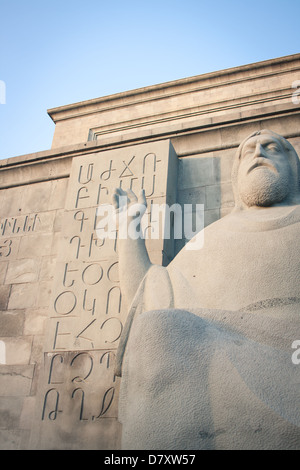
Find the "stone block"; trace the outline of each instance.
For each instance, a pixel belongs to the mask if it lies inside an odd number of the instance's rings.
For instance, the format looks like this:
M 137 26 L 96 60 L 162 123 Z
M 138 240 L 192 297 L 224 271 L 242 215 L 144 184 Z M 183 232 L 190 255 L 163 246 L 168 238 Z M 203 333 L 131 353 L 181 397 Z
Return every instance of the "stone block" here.
M 34 335 L 31 352 L 30 363 L 41 364 L 42 362 L 43 355 L 44 349 L 44 334 Z M 34 380 L 33 385 L 34 387 L 34 384 L 35 380 Z M 36 379 L 37 377 L 33 378 Z
M 54 232 L 60 232 L 62 229 L 64 216 L 64 212 L 66 212 L 62 209 L 60 209 L 56 211 L 56 215 L 55 217 L 54 224 L 53 228 Z
M 206 200 L 205 199 L 205 186 L 201 186 L 203 187 L 198 187 L 188 188 L 183 190 L 179 190 L 177 194 L 177 202 L 180 204 L 205 204 Z
M 221 191 L 220 184 L 215 185 L 205 186 L 205 197 L 206 195 L 205 204 L 205 210 L 209 210 L 213 209 L 220 208 L 221 204 Z
M 231 183 L 221 183 L 223 184 L 218 184 L 205 187 L 206 195 L 206 201 L 205 208 L 206 210 L 217 209 L 221 207 L 234 207 L 234 199 L 232 185 Z
M 189 157 L 183 158 L 179 161 L 178 172 L 178 190 L 180 190 L 212 184 L 215 182 L 215 175 L 214 162 L 213 158 L 205 157 L 198 157 Z
M 48 210 L 50 197 L 52 188 L 52 181 L 45 181 L 41 183 L 38 183 L 26 186 L 26 193 L 25 191 L 21 204 L 23 214 L 24 213 L 32 213 L 46 211 Z
M 35 365 L 33 378 L 32 381 L 30 393 L 30 396 L 36 396 L 37 395 L 40 383 L 39 384 L 40 379 L 40 375 L 42 367 L 43 359 L 42 360 L 43 355 L 41 355 L 41 356 L 38 361 L 39 362 L 32 361 Z
M 0 263 L 5 262 L 12 260 L 17 259 L 18 255 L 19 245 L 20 245 L 21 237 L 17 236 L 19 237 L 7 238 L 0 238 Z
M 0 310 L 6 310 L 8 303 L 9 298 L 11 289 L 11 286 L 9 285 L 3 285 L 5 286 L 0 286 Z
M 37 301 L 37 297 L 38 283 L 27 283 L 23 284 L 14 284 L 11 289 L 11 293 L 8 304 L 8 308 L 12 310 L 17 309 L 24 309 L 32 307 L 35 307 Z M 9 285 L 4 287 L 10 287 Z M 1 292 L 1 287 L 0 290 Z
M 29 364 L 30 360 L 32 344 L 32 337 L 27 336 L 13 337 L 2 337 L 1 335 L 0 339 L 5 345 L 6 356 L 5 361 L 5 365 L 16 365 Z
M 226 127 L 221 129 L 221 134 L 222 146 L 226 148 L 229 144 L 237 142 L 239 144 L 238 145 L 249 135 L 254 132 L 258 131 L 258 126 L 256 122 L 252 123 L 249 123 L 246 130 L 244 126 L 236 125 L 238 126 Z
M 232 183 L 224 183 L 220 185 L 221 195 L 221 207 L 229 207 L 233 208 L 235 204 L 234 199 Z
M 22 436 L 22 431 L 18 430 L 0 430 L 0 450 L 18 450 L 19 448 Z
M 27 283 L 36 282 L 38 278 L 39 269 L 40 261 L 36 259 L 25 259 L 20 260 L 14 260 L 10 261 L 7 272 L 5 280 L 5 284 Z
M 26 312 L 24 324 L 24 335 L 40 335 L 43 333 L 44 329 L 44 323 L 47 318 L 49 313 L 48 308 L 40 308 L 38 309 L 30 309 L 26 310 Z
M 53 237 L 53 239 L 50 252 L 48 254 L 52 255 L 53 256 L 57 256 L 59 252 L 60 247 L 62 243 L 62 237 L 61 232 L 54 232 Z
M 56 260 L 56 256 L 45 256 L 47 257 L 42 257 L 41 262 L 41 266 L 39 274 L 39 280 L 42 281 L 48 280 L 52 280 L 55 274 Z
M 15 429 L 19 427 L 19 423 L 20 417 L 23 405 L 23 397 L 5 397 L 1 396 L 0 399 L 0 429 Z
M 56 211 L 49 211 L 47 212 L 39 212 L 26 214 L 12 213 L 12 215 L 1 218 L 0 223 L 0 234 L 3 238 L 5 236 L 8 238 L 19 236 L 28 235 L 35 233 L 45 232 L 53 230 L 53 224 L 56 213 Z
M 34 365 L 0 365 L 0 396 L 15 397 L 28 396 L 30 393 L 32 381 L 34 370 Z
M 56 215 L 56 210 L 51 211 L 40 212 L 38 214 L 37 212 L 36 223 L 34 227 L 34 231 L 39 232 L 51 232 L 53 229 L 55 219 Z
M 34 412 L 36 400 L 36 397 L 32 396 L 30 397 L 25 397 L 23 400 L 23 404 L 21 412 L 19 418 L 20 422 L 19 425 L 20 429 L 26 429 L 30 430 L 32 428 L 34 416 Z
M 35 450 L 119 450 L 121 447 L 121 424 L 114 418 L 106 418 L 92 423 L 82 420 L 77 423 L 71 428 L 71 424 L 68 418 L 59 430 L 57 422 L 53 423 L 48 422 L 38 433 L 31 437 L 29 448 Z
M 5 279 L 6 274 L 8 265 L 8 261 L 2 261 L 0 264 L 0 284 L 3 284 Z
M 215 150 L 213 149 L 218 148 L 222 145 L 221 138 L 221 134 L 219 129 L 215 129 L 208 132 L 201 132 L 193 134 L 186 136 L 180 136 L 180 138 L 176 138 L 172 139 L 172 142 L 176 151 L 179 156 L 184 155 L 191 155 L 202 151 L 209 150 Z M 211 118 L 207 118 L 205 121 L 207 124 L 212 122 Z
M 24 193 L 25 195 L 24 187 L 16 187 L 12 188 L 8 188 L 1 191 L 1 199 L 0 203 L 1 213 L 1 217 L 11 216 L 12 214 L 16 215 L 20 215 L 22 212 L 22 207 L 21 203 L 23 200 Z
M 222 183 L 227 182 L 231 183 L 231 175 L 233 162 L 236 150 L 235 148 L 231 149 L 214 152 L 215 172 L 216 178 L 216 182 L 220 182 Z M 217 170 L 216 168 L 217 165 Z
M 55 180 L 51 182 L 51 191 L 48 206 L 49 210 L 55 209 L 59 209 L 64 208 L 68 185 L 68 178 L 63 178 L 61 179 Z
M 9 337 L 12 336 L 19 336 L 23 334 L 24 325 L 25 317 L 25 312 L 20 310 L 14 311 L 0 311 L 0 328 L 1 336 Z
M 41 281 L 39 284 L 37 295 L 37 301 L 36 306 L 39 307 L 48 307 L 50 304 L 51 295 L 52 291 L 52 281 Z
M 42 234 L 37 234 L 25 236 L 22 237 L 21 240 L 18 253 L 18 259 L 27 258 L 39 258 L 43 256 L 50 255 L 51 253 L 51 249 L 53 238 L 52 233 L 40 233 Z
M 19 447 L 19 450 L 29 450 L 29 446 L 30 438 L 31 431 L 28 429 L 22 429 L 21 431 Z

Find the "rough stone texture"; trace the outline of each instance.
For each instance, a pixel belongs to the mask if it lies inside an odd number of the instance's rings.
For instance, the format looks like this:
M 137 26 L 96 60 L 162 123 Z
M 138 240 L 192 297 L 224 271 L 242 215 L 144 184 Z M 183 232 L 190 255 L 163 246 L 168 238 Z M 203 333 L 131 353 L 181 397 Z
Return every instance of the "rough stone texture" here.
M 125 321 L 127 310 L 119 311 L 119 286 L 114 243 L 106 244 L 111 256 L 100 260 L 101 244 L 92 234 L 91 226 L 97 204 L 109 200 L 109 192 L 123 180 L 124 188 L 130 183 L 135 191 L 142 186 L 142 176 L 148 196 L 150 215 L 153 172 L 151 157 L 146 160 L 150 167 L 143 176 L 143 169 L 134 166 L 142 157 L 135 153 L 145 143 L 151 151 L 161 145 L 169 148 L 169 140 L 178 158 L 177 172 L 158 165 L 155 171 L 155 202 L 166 202 L 166 194 L 171 194 L 169 202 L 204 204 L 204 222 L 206 227 L 231 211 L 234 201 L 231 185 L 231 169 L 236 149 L 245 137 L 258 129 L 269 128 L 289 139 L 296 150 L 300 151 L 300 122 L 299 107 L 292 102 L 292 81 L 299 79 L 300 54 L 187 79 L 58 108 L 48 112 L 56 124 L 52 149 L 0 161 L 0 404 L 1 424 L 0 447 L 4 449 L 33 448 L 121 448 L 120 430 L 114 401 L 117 397 L 117 390 L 107 411 L 103 414 L 112 397 L 113 375 L 109 379 L 96 406 L 91 406 L 88 384 L 89 379 L 96 385 L 100 371 L 100 353 L 106 353 L 109 339 L 113 341 L 120 333 L 120 323 L 115 321 L 108 339 L 86 327 L 97 316 L 98 332 L 103 333 L 109 322 L 101 328 L 100 314 L 109 317 L 114 310 Z M 187 242 L 184 238 L 164 247 L 159 240 L 152 240 L 151 262 L 166 265 Z M 74 296 L 62 294 L 63 281 L 68 292 L 76 285 L 76 314 L 80 311 L 91 321 L 85 323 L 83 314 L 76 322 L 67 311 L 73 308 Z M 52 358 L 53 373 L 57 374 L 60 366 L 66 368 L 65 384 L 48 383 Z M 86 382 L 73 383 L 79 360 L 84 359 L 82 374 L 87 375 L 92 359 L 94 367 Z M 103 291 L 106 297 L 101 303 L 96 282 L 100 266 L 103 270 Z M 56 426 L 62 415 L 60 409 L 70 410 L 70 418 L 66 420 L 66 428 Z M 98 181 L 88 182 L 91 162 Z M 57 389 L 61 399 L 56 413 L 56 396 L 54 390 L 46 396 L 50 388 Z M 57 346 L 66 345 L 70 350 L 52 350 L 55 336 Z M 84 439 L 79 439 L 74 430 L 81 427 Z M 109 354 L 104 356 L 101 367 L 105 368 Z M 60 377 L 52 375 L 52 382 L 61 382 Z M 107 303 L 107 289 L 114 286 Z M 76 197 L 81 186 L 89 189 L 80 191 L 76 207 Z M 82 222 L 82 212 L 90 219 Z M 59 319 L 52 315 L 56 307 Z M 117 164 L 110 169 L 110 160 Z M 131 174 L 138 173 L 138 180 Z

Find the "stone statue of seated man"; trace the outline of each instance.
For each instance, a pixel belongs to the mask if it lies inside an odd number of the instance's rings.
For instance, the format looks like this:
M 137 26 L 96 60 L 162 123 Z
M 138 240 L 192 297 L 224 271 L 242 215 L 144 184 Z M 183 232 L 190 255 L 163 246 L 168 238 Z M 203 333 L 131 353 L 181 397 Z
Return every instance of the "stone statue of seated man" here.
M 122 376 L 119 406 L 119 418 L 122 424 L 122 448 L 130 449 L 300 449 L 300 366 L 292 363 L 293 342 L 300 339 L 299 316 L 300 308 L 300 163 L 294 148 L 286 139 L 270 131 L 263 130 L 249 136 L 238 148 L 232 171 L 235 206 L 231 213 L 204 229 L 204 246 L 196 251 L 185 246 L 167 267 L 151 265 L 144 240 L 127 238 L 119 241 L 119 262 L 121 289 L 128 303 L 129 313 L 117 354 L 117 374 Z M 138 199 L 132 192 L 117 189 L 114 196 L 114 203 L 118 212 L 126 209 L 119 207 L 120 195 L 128 198 L 128 207 L 138 203 L 140 208 L 135 217 L 142 218 L 146 203 L 143 193 Z

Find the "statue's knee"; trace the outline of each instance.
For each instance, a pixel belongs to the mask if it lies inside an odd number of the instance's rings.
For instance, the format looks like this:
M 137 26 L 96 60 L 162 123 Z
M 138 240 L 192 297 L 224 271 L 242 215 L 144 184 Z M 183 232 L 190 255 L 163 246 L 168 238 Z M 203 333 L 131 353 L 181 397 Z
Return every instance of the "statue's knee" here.
M 179 332 L 186 329 L 186 327 L 190 328 L 192 326 L 195 316 L 189 312 L 177 309 L 162 309 L 160 310 L 156 310 L 144 312 L 137 317 L 134 323 L 134 334 L 136 337 L 143 338 L 146 342 L 154 341 L 156 344 L 170 339 L 170 336 L 174 336 L 174 332 Z

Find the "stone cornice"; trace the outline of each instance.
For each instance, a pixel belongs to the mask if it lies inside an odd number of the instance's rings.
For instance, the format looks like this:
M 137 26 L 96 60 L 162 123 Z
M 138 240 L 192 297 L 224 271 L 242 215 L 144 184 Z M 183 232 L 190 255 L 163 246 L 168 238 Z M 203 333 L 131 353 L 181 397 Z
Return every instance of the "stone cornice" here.
M 107 136 L 102 141 L 92 141 L 74 145 L 70 145 L 30 154 L 23 155 L 6 159 L 0 161 L 0 174 L 7 170 L 16 169 L 20 167 L 44 164 L 49 164 L 55 159 L 57 168 L 63 168 L 63 160 L 70 160 L 79 155 L 88 154 L 118 148 L 135 145 L 144 142 L 154 141 L 168 138 L 173 139 L 224 128 L 244 123 L 261 122 L 265 120 L 275 119 L 279 117 L 292 116 L 300 118 L 300 105 L 297 106 L 291 103 L 285 103 L 262 108 L 252 109 L 246 110 L 242 112 L 237 111 L 233 113 L 207 118 L 197 119 L 184 123 L 180 121 L 157 128 L 155 133 L 152 128 L 147 131 L 136 129 L 129 133 L 121 137 L 112 134 Z M 68 171 L 64 169 L 62 173 L 50 172 L 47 179 L 54 179 L 60 177 L 68 177 Z M 300 135 L 299 125 L 284 135 L 287 138 L 295 137 Z M 211 151 L 207 148 L 198 148 L 197 153 L 201 153 Z M 238 140 L 235 142 L 231 141 L 230 146 L 232 147 L 240 145 Z M 179 154 L 180 158 L 186 156 L 185 154 Z M 0 182 L 0 187 L 3 187 L 4 182 L 2 178 L 2 185 Z M 215 150 L 213 142 L 211 150 Z M 57 165 L 60 160 L 62 165 Z M 226 148 L 225 144 L 222 148 Z
M 262 79 L 295 71 L 300 70 L 300 54 L 297 54 L 289 56 L 283 57 L 209 73 L 192 77 L 128 91 L 54 108 L 48 110 L 48 114 L 55 123 L 62 120 L 71 119 L 119 108 L 134 106 L 152 101 L 162 100 L 185 94 L 193 93 L 253 80 L 253 78 L 258 79 Z M 285 64 L 285 69 L 280 68 L 283 63 Z M 292 65 L 293 61 L 296 65 Z

